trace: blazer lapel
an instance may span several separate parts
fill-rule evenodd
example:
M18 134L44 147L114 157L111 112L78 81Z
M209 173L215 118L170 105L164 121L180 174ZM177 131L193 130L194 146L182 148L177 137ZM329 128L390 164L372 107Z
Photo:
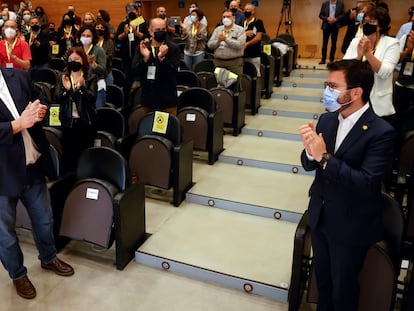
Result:
M338 119L338 113L334 113L329 120L326 125L326 130L323 131L323 136L325 141L326 147L328 152L332 154L334 153L336 138L339 120Z
M370 107L359 119L352 128L351 130L345 138L335 154L335 155L339 157L348 150L349 150L354 143L359 140L360 137L368 130L369 130L371 122L372 122L372 111Z

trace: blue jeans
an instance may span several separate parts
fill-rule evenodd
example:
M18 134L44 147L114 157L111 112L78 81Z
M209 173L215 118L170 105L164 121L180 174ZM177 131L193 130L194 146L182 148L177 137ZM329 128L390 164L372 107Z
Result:
M47 264L56 259L56 251L53 233L53 218L49 193L44 178L40 179L37 177L32 183L25 186L22 191L20 198L27 210L32 224L32 232L35 243L39 253L39 257L40 261ZM19 198L0 195L0 258L3 265L9 274L10 278L17 279L27 274L27 269L24 265L23 260L23 254L19 244L15 229L16 219L16 206Z
M98 108L105 107L106 99L106 90L102 89L98 91L97 90L96 104L95 104L97 109Z
M205 58L205 54L204 52L199 55L195 56L189 55L184 55L184 61L188 67L190 69L188 70L193 70L193 66L201 61Z

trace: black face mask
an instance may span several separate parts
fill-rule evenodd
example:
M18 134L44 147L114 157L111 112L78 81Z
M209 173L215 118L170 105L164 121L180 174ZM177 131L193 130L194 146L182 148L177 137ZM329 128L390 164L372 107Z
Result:
M55 30L55 28L49 28L50 33L51 32L54 32Z
M154 32L154 36L153 37L155 41L160 42L160 43L165 41L167 33L166 31L158 31Z
M96 30L97 35L99 36L103 36L104 34L104 30L98 29L100 30Z
M166 15L164 14L159 14L159 18L164 19L165 19Z
M373 25L368 23L364 23L366 24L363 24L363 32L365 36L368 36L376 32L377 28L377 25Z
M69 20L63 20L62 25L64 26L68 25L72 25L72 22Z
M250 12L244 12L245 17L248 18L253 14Z
M128 18L129 20L133 20L137 18L137 17L136 13L132 12L131 12L129 13L128 14Z
M69 69L73 72L77 72L81 70L82 66L83 65L79 62L75 61L70 61L68 64Z
M231 8L230 11L234 14L236 14L238 11L238 9L236 8Z
M31 29L36 32L39 31L40 27L39 25L34 25L30 27L32 28Z

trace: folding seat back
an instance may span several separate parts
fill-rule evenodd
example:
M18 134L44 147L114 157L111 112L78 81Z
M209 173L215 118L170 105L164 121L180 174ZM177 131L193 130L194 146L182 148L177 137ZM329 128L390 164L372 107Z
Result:
M80 157L76 171L77 181L66 198L64 205L60 230L60 235L75 239L90 242L108 248L112 245L114 237L112 233L112 229L114 224L114 210L113 205L114 199L117 194L126 190L131 183L131 178L129 169L127 163L120 153L114 150L106 147L93 147L84 151Z
M382 243L377 243L369 249L365 259L363 267L360 273L359 282L360 288L359 311L390 311L394 310L394 306L397 278L392 261L386 245Z
M183 141L182 129L178 119L176 116L163 112L156 111L148 114L143 117L138 126L137 140L132 147L129 156L129 164L133 175L136 176L137 180L145 184L169 190L173 186L173 203L176 207L184 200L186 191L192 186L192 163L193 141Z
M117 108L121 108L124 107L125 103L125 99L124 92L122 88L114 84L107 84L106 87L106 102L111 104Z
M122 59L118 57L112 57L112 66L113 70L114 68L118 69L122 71L124 71L124 68Z
M223 114L221 110L217 111L213 94L208 90L198 87L194 87L183 92L178 99L178 111L177 116L183 129L183 140L193 140L194 144L194 149L207 151L209 164L213 164L218 158L219 153L223 150Z
M283 55L281 52L275 45L271 44L271 54L274 58L275 64L274 62L275 70L274 81L273 81L276 86L281 86L283 81L285 63L287 60L288 56ZM271 43L273 39L272 38Z
M35 87L37 87L40 91L47 99L49 103L53 103L55 99L55 97L53 93L52 93L54 89L49 83L41 81L38 81L33 83Z
M32 71L31 74L31 78L33 82L39 82L37 81L45 82L49 84L53 87L57 86L56 85L59 80L59 72L56 70L49 68L40 68L42 69L37 69Z
M217 87L217 82L214 73L209 71L200 71L196 73L197 77L198 78L200 87L207 89L211 89Z
M126 124L125 119L121 112L116 109L108 107L102 107L96 109L96 125L98 131L104 131L108 132L112 134L118 138L124 136L126 131L125 132Z
M61 72L65 69L66 65L67 65L64 59L56 57L52 57L49 61L49 66L50 68L58 71Z
M214 64L213 59L205 59L201 61L194 65L193 71L196 73L203 71L210 72L214 72L215 67Z
M130 113L129 112L127 123L128 121L128 129L129 133L136 133L138 129L138 125L141 120L147 113L146 109L142 106L140 105L136 105L138 106L133 107Z
M281 39L288 43L289 47L291 47L292 51L292 69L294 69L297 67L298 49L298 45L295 41L294 37L291 34L287 33L282 33L284 34L280 34L276 37L279 39Z
M113 149L105 147L93 147L84 151L79 160L76 173L66 175L53 184L50 190L52 204L54 212L56 229L60 239L66 238L65 246L68 238L92 243L108 249L115 240L115 252L116 268L122 270L135 256L135 251L146 238L145 225L145 200L144 185L140 183L133 183L128 165L124 157Z
M243 88L246 94L246 106L251 109L251 114L254 115L257 113L260 106L261 94L261 77L258 77L257 69L255 65L249 61L245 60L243 67L243 77L250 77L250 79L246 79L251 83L245 83L250 85L250 90L245 90L243 82Z
M199 81L197 76L193 71L187 70L181 70L177 72L176 77L177 81L177 85L181 85L189 87L198 87L199 85Z
M274 56L270 55L265 54L267 53L262 52L261 55L261 62L264 66L265 67L264 74L262 77L263 87L262 87L264 94L263 94L265 98L270 98L273 91L273 87L275 75L275 61Z
M125 73L121 70L117 68L112 68L112 74L114 79L113 84L114 84L122 88L125 88L127 85L127 79Z
M241 130L245 123L245 101L246 103L245 91L240 91L239 84L240 86L240 80L239 80L228 88L217 87L210 89L214 96L216 104L217 110L223 110L223 118L225 127L231 127L233 130L233 135L236 136L241 132Z

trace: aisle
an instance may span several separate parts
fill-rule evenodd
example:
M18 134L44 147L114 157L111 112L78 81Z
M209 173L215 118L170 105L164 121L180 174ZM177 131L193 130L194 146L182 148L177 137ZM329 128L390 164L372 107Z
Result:
M169 207L167 201L147 200L149 239L136 251L136 262L207 281L247 291L286 302L289 286L294 233L298 222L308 203L307 192L314 175L302 169L299 158L302 146L298 132L299 125L309 122L316 122L323 108L320 102L326 77L326 70L300 69L293 72L290 77L284 77L283 87L275 88L271 98L262 100L258 115L252 116L246 113L246 124L239 136L224 135L224 150L213 167L201 160L194 160L193 177L195 184L189 191L186 199L179 208Z

